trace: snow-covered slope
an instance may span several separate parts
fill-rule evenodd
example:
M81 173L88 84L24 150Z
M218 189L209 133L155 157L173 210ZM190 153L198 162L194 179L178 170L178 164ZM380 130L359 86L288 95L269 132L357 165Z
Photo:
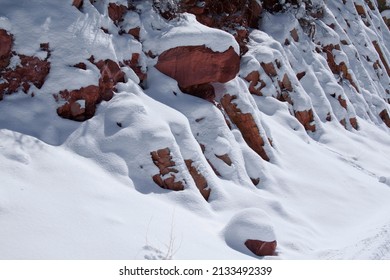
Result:
M0 153L0 259L244 259L257 258L246 241L277 242L276 253L269 259L390 259L390 202L390 69L390 34L376 1L284 1L282 6L271 6L269 1L219 1L234 3L221 9L206 0L204 6L188 1L177 9L165 10L149 1L17 1L1 0L0 21ZM263 8L256 16L255 11L262 3ZM220 21L209 21L211 14Z

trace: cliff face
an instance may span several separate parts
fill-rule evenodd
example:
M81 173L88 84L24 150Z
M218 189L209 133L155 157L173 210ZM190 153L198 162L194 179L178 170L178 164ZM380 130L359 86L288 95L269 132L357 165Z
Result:
M285 195L291 198L288 204L299 196L285 185L298 185L295 176L306 176L313 162L321 163L322 159L315 154L328 148L327 153L352 154L351 147L373 147L366 142L372 132L388 140L390 128L390 57L389 6L386 1L361 0L345 1L284 1L270 0L198 1L192 0L172 1L172 5L165 1L80 0L64 1L41 16L34 17L29 13L42 13L32 2L18 13L10 5L0 13L0 127L35 137L54 146L61 145L83 157L91 158L116 176L125 176L136 191L146 195L163 194L172 198L172 202L184 207L189 203L194 209L205 208L209 216L218 215L230 205L234 205L230 218L245 208L259 208L267 212L267 222L250 220L254 227L273 234L241 234L237 227L244 226L232 219L226 233L228 246L245 254L274 255L277 242L273 227L280 230L285 225L281 220L284 214L293 232L293 223L278 204L280 197ZM289 229L281 233L281 251L295 250L286 237ZM333 175L347 170L318 165L318 169ZM308 184L317 184L317 176L308 176ZM389 159L385 158L378 168L382 173ZM302 221L309 214L302 209ZM327 192L319 183L318 192ZM53 22L55 17L63 18L62 22ZM241 245L234 243L236 233ZM219 222L227 224L227 218L223 217ZM363 160L375 161L367 155ZM62 11L67 17L61 17L58 11ZM254 193L256 198L246 201ZM310 196L302 196L301 202Z

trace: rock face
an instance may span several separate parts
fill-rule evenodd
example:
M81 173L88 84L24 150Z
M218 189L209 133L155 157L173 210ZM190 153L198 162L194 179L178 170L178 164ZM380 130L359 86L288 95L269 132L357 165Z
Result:
M277 242L275 241L268 242L264 241L248 239L245 243L245 246L252 252L256 255L259 256L270 256L275 255L275 251L277 246Z
M0 80L3 80L0 86L0 100L2 100L4 95L14 93L21 89L23 92L27 93L32 85L39 89L42 87L50 70L50 63L48 60L50 56L49 43L42 43L39 50L47 52L47 57L43 60L34 56L29 56L15 53L11 53L12 50L13 36L1 28L0 33ZM12 56L18 63L16 66L8 67Z
M96 106L102 101L108 101L113 97L115 86L118 82L125 82L124 75L117 63L109 59L95 62L93 56L89 60L99 68L101 76L99 80L99 86L92 85L75 90L70 91L66 90L60 92L55 97L57 101L62 100L67 102L57 109L58 116L77 121L84 121L94 116L96 110ZM86 68L86 64L81 62L75 65L75 67L82 69Z
M221 100L221 104L224 109L232 122L238 127L241 132L244 139L250 148L254 150L258 154L265 160L268 161L270 160L264 148L264 141L261 137L259 129L253 117L250 113L242 113L240 109L232 101L237 97L226 94Z
M239 70L240 57L231 46L226 52L216 52L204 46L184 46L182 47L177 47L166 51L161 54L155 67L160 71L170 77L176 80L181 88L187 88L195 85L199 85L214 82L219 82L224 83L234 78L237 74Z
M162 188L177 191L184 190L184 186L183 182L177 181L175 175L179 171L175 168L176 164L172 159L171 152L169 148L163 148L165 149L160 149L156 151L151 152L151 156L154 163L160 170L159 174L154 175L153 178L154 182Z
M0 29L0 70L5 67L8 66L9 62L10 62L13 39L12 35L7 32L6 30L2 29Z
M260 17L262 11L262 7L259 1L253 0L222 0L218 1L210 0L203 1L185 0L180 4L180 11L194 14L199 22L207 26L224 30L232 34L240 46L241 54L245 53L248 49L246 45L248 41L249 28L257 28Z
M207 201L208 201L211 191L208 187L208 184L206 178L200 173L198 171L194 166L192 160L185 160L185 164L186 164L188 171L189 169L190 174L194 180L195 183L200 192L205 199Z

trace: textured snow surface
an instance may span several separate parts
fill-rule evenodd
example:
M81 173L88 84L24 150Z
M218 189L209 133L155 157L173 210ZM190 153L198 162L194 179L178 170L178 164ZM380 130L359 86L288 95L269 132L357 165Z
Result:
M181 93L176 82L153 68L156 60L142 56L144 67L149 66L147 86L145 90L138 86L138 79L130 68L123 68L127 76L126 83L118 84L114 99L99 105L95 117L82 123L61 119L56 114L56 104L52 94L64 89L75 89L99 82L99 70L82 70L69 67L94 55L97 60L110 58L115 61L129 60L134 52L151 51L156 54L175 46L204 44L217 52L233 46L238 53L238 46L230 34L200 25L191 14L169 22L164 21L143 1L136 7L143 13L125 28L141 24L141 44L130 35L119 36L117 30L104 9L109 1L100 1L97 9L86 0L81 12L71 5L72 1L19 1L1 0L0 26L14 34L16 52L39 56L39 43L49 42L52 53L50 60L52 68L45 84L41 89L34 88L35 98L22 92L4 97L0 105L0 259L258 259L243 244L246 239L278 240L277 255L267 259L390 259L390 131L376 114L385 108L390 109L383 97L389 86L388 75L363 68L351 58L370 56L372 62L379 58L375 50L363 44L375 39L383 46L390 46L390 35L377 10L372 11L372 27L368 28L352 14L353 3L344 6L341 1L326 1L326 17L339 23L334 32L322 22L324 30L316 34L320 44L334 43L344 39L354 42L341 46L340 59L345 59L358 83L359 93L347 82L341 84L331 72L323 56L314 52L315 47L300 28L294 15L267 15L261 29L251 33L248 52L242 59L241 74L227 84L215 84L217 99L226 93L237 95L235 102L243 113L251 113L264 139L268 138L273 142L264 145L271 162L263 161L245 142L241 133L236 127L228 128L223 113L208 101ZM269 77L262 96L251 96L242 77L254 70L261 71L260 62L272 62L275 58L281 62L280 75L288 74L294 86L293 105L274 99L275 87ZM170 148L178 179L187 183L184 191L176 192L160 189L151 178L159 172L149 153L166 147ZM189 159L207 179L211 194L208 202L201 196L183 161ZM305 110L313 108L317 131L309 134L292 114L292 110ZM296 27L301 40L284 47L285 36ZM357 117L359 129L345 128L338 121ZM337 96L347 99L348 110L339 106ZM228 154L233 164L227 165L218 156ZM348 14L352 27L348 29L341 14ZM299 82L295 73L306 71L305 77ZM215 174L209 162L219 171L220 177ZM101 31L102 26L110 30L112 35ZM256 187L250 179L261 179ZM333 121L325 120L329 111ZM379 25L383 32L372 31ZM387 49L383 48L386 58L390 57ZM199 143L206 145L204 154Z

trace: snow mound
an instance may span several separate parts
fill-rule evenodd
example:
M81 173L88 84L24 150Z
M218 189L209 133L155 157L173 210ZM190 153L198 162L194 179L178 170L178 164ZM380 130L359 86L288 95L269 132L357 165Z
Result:
M233 216L229 222L224 229L224 232L223 232L227 245L234 249L243 253L249 253L249 249L244 245L247 240L258 240L267 242L271 242L276 240L276 236L274 230L271 219L263 210L253 208L249 208L242 211Z

